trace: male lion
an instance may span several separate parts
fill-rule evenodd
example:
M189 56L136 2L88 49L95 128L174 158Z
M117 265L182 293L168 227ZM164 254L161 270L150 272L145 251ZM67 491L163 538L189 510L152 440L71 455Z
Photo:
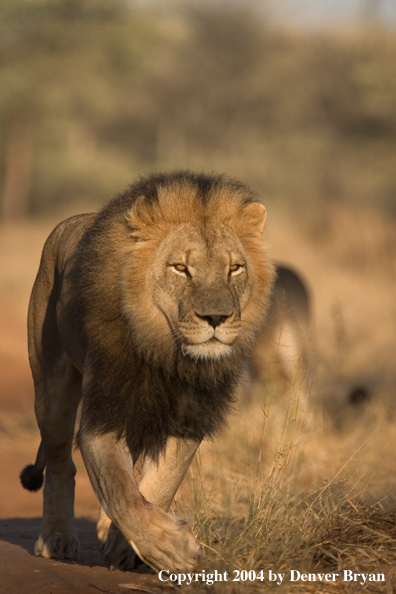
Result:
M41 487L45 467L43 524L35 549L35 555L65 559L77 557L78 545L73 514L75 468L71 457L76 411L82 397L82 410L78 441L92 485L102 506L97 535L107 560L116 568L133 568L137 555L155 570L189 571L196 565L199 547L183 521L166 513L201 440L222 426L266 311L274 272L261 237L267 212L245 185L222 176L197 175L187 171L143 178L114 199L97 214L78 215L59 224L47 240L31 299L28 319L30 360L36 391L35 409L42 439L35 464L25 468L21 475L22 486L34 491ZM133 466L140 457L144 462L139 486L134 481Z

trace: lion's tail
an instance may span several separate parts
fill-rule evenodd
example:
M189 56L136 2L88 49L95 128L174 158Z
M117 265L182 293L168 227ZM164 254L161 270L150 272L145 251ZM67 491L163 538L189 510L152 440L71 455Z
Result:
M23 487L28 490L33 491L38 491L42 487L44 478L44 471L46 464L46 457L43 442L41 442L38 451L35 463L27 465L20 474L20 480Z

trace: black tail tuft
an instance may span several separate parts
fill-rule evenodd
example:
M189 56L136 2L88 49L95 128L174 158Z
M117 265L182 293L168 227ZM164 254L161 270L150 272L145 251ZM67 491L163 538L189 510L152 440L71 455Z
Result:
M24 468L20 474L20 479L22 486L26 489L30 491L38 491L42 487L43 483L44 476L43 471L33 464L29 464Z

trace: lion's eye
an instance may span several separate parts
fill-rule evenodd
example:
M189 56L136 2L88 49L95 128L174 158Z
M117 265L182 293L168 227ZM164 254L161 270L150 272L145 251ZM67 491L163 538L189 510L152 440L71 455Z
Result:
M179 273L186 274L184 275L189 276L189 271L186 265L179 263L173 265L174 270L178 272Z
M229 267L229 271L230 275L235 274L237 274L242 271L243 267L243 265L241 264L231 264Z

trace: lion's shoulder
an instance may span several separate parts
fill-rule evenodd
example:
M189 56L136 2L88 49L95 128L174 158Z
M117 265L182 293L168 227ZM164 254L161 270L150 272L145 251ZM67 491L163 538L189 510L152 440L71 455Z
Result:
M86 213L72 216L64 220L57 225L51 233L45 243L43 250L43 257L51 256L60 260L60 265L62 265L62 261L75 252L78 244L86 232L92 225L96 218L96 214L92 213Z

